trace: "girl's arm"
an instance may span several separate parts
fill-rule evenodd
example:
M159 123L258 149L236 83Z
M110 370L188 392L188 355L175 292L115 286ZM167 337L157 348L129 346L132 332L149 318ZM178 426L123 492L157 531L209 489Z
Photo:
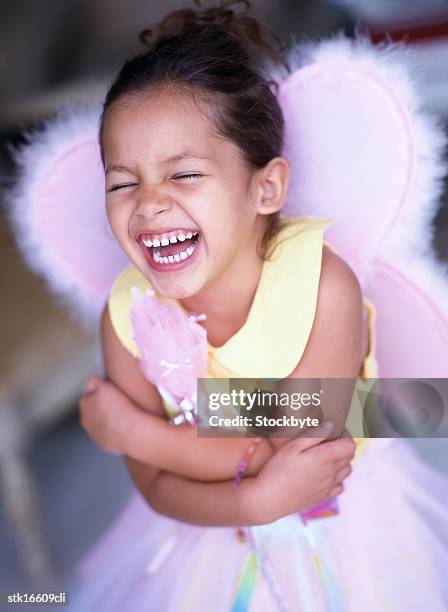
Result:
M230 483L198 483L176 477L130 459L126 459L133 478L145 499L159 511L182 520L203 524L254 524L268 522L284 515L313 505L340 493L343 489L342 480L350 474L349 462L353 458L354 444L349 438L316 445L304 452L298 445L310 439L299 439L288 443L269 460L258 477L243 480L239 487L233 488ZM343 271L336 275L336 282L330 282L323 269L322 275L327 279L325 291L320 288L316 317L309 343L299 365L291 375L310 377L323 376L331 377L335 367L339 376L353 377L357 374L363 357L358 346L358 297L358 288L350 275ZM155 414L163 414L162 403L157 393L151 397L151 386L143 377L129 353L122 347L112 330L110 341L116 344L116 352L107 348L107 340L103 336L106 370L110 379L138 404ZM344 318L343 331L349 331L338 336L333 344L327 344L335 323L333 312L335 298L339 300L339 312ZM323 356L321 346L329 347L329 354ZM143 378L143 387L133 384Z
M130 458L185 477L205 481L228 480L235 476L244 453L251 442L251 438L199 438L195 427L185 424L174 426L132 404L135 409L129 422L123 442L123 453ZM268 439L264 439L260 443L247 468L246 475L255 475L273 454L272 447ZM121 401L131 401L127 398Z
M305 417L309 415L324 420L330 419L336 424L331 438L349 435L345 427L354 389L368 348L368 335L367 320L364 320L362 294L358 279L347 263L324 244L315 319L305 350L298 364L292 373L280 383L281 390L291 392L323 389L320 408L301 408L298 412L298 416ZM276 451L288 442L288 438L272 437L270 442ZM303 436L315 434L308 429L298 433ZM312 387L311 379L315 379L312 383L319 383L317 387ZM300 389L301 383L300 379L304 379L304 388Z
M89 431L87 420L96 418L95 429L105 436L105 430L120 438L116 446L125 455L137 462L193 479L206 481L229 480L236 475L242 456L250 443L250 438L198 438L196 429L188 424L177 426L168 423L161 398L156 388L143 375L138 366L138 362L121 344L114 332L107 308L102 315L101 332L104 358L107 375L113 385L101 385L97 399L87 397L83 402L90 402L90 406L82 406L82 414ZM273 453L269 440L263 440L252 458L246 475L255 475ZM101 411L100 415L95 415L94 411ZM94 433L91 425L90 432Z
M133 481L150 506L162 514L190 523L204 525L227 526L268 523L282 516L318 503L342 492L342 480L350 471L349 463L353 455L353 446L350 440L331 442L327 445L317 444L318 440L312 440L313 447L306 450L303 439L290 443L267 462L258 476L244 478L238 487L233 487L233 481L206 483L187 479L125 457ZM157 392L143 377L130 353L123 348L111 328L107 324L107 314L102 336L106 373L113 383L154 415L163 416L163 406Z
M171 473L158 470L155 473L152 467L124 456L127 467L134 483L141 494L152 508L161 514L192 524L212 526L237 526L271 522L271 512L263 512L257 507L254 477L243 479L238 487L234 487L232 481L214 482L200 482L187 479Z
M128 466L135 483L143 496L154 510L164 515L193 524L213 526L233 526L265 524L320 503L340 494L343 490L342 482L351 472L350 462L354 456L355 446L352 439L340 439L321 444L319 438L299 438L291 441L271 458L256 477L244 478L238 486L234 487L232 482L204 483L188 480L166 472L159 472L155 475L148 466L127 459ZM319 433L321 439L330 434L322 428Z

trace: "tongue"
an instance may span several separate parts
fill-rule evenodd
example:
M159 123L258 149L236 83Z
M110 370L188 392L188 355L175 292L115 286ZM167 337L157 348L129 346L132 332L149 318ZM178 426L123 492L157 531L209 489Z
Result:
M175 243L171 243L168 245L159 247L160 255L163 256L175 255L187 249L190 245L194 243L193 237L190 239L186 239L181 242L179 241Z

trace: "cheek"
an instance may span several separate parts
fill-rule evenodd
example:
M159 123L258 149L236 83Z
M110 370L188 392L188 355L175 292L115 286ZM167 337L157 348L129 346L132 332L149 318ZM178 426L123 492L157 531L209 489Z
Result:
M128 252L129 246L129 236L130 232L129 223L129 216L126 211L117 207L106 207L106 211L109 224L111 231L117 242L125 252Z
M208 238L210 252L213 256L215 261L219 267L227 265L229 258L234 257L240 237L238 233L238 226L227 222L220 225Z
M224 201L215 200L212 208L209 209L209 213L204 220L204 228L206 232L207 240L213 244L216 249L227 249L229 245L240 239L241 235L247 233L247 225L246 212L243 204L239 201L229 199Z
M106 211L109 223L115 235L119 234L123 234L125 230L127 234L127 230L129 222L129 215L125 207L120 207L115 205L106 206Z

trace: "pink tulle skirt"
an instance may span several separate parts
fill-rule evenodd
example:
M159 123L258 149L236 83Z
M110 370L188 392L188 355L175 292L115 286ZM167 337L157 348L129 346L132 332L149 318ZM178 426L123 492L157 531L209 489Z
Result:
M159 515L147 505L138 492L134 494L120 517L80 563L71 588L70 610L74 612L149 612L273 612L287 610L291 612L378 612L386 610L393 612L446 612L448 608L448 478L422 461L412 447L404 440L372 439L365 452L353 463L353 473L345 480L345 490L338 498L339 512L336 516L309 521L306 526L295 513L268 525L251 527L245 537L238 536L236 528L194 526Z

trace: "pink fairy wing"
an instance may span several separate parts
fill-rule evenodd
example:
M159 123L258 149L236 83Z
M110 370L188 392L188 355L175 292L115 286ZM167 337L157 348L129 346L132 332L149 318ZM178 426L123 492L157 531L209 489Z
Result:
M442 178L446 171L443 158L443 149L446 139L438 122L421 111L422 102L415 83L417 66L412 61L412 50L398 43L374 47L364 36L352 41L340 34L327 41L296 46L290 53L290 61L296 70L280 84L279 98L286 121L286 140L285 153L291 164L291 181L285 213L293 215L315 215L334 218L335 222L327 231L326 236L350 262L364 261L394 229L394 225L402 214L409 215L409 207L419 209L418 217L432 217L442 189Z
M72 307L72 312L86 324L93 324L105 302L113 280L128 262L112 235L106 216L104 177L98 142L98 125L101 108L99 104L67 107L44 125L42 130L26 134L27 143L13 153L18 169L18 178L13 188L6 194L9 212L17 243L28 265L36 272L44 277L53 292Z
M448 283L445 278L439 282L430 267L427 271L432 283L432 291L427 282L420 286L411 280L408 273L401 272L397 267L379 260L373 263L370 277L364 288L364 293L376 306L378 315L376 325L376 353L380 377L401 378L447 378L448 371ZM423 279L423 269L418 276Z
M365 294L377 307L377 325L376 330L380 376L447 376L448 270L435 257L431 248L433 219L443 187L443 178L448 171L444 151L447 140L440 122L423 111L422 90L418 88L417 74L418 67L410 49L401 43L373 45L364 34L352 40L339 33L331 39L317 43L299 44L290 51L289 61L295 71L280 83L279 100L285 116L286 130L285 154L291 165L291 181L285 213L291 215L313 215L332 218L336 222L326 231L326 239L357 273Z

